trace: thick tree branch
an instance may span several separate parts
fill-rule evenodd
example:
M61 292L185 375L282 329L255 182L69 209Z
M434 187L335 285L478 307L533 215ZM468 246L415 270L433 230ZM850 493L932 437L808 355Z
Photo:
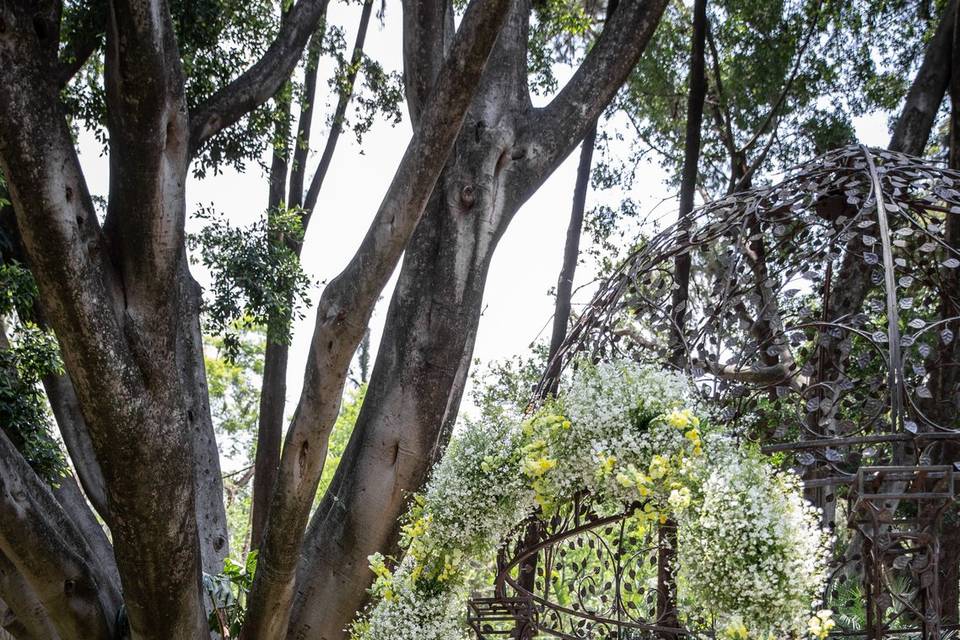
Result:
M43 482L36 475L5 435L0 432L0 519L4 523L0 531L0 553L6 556L34 591L61 636L68 639L79 638L110 639L116 604L109 596L109 586L104 576L97 575L93 553Z
M415 127L419 124L420 116L441 67L454 33L454 12L451 0L403 0L403 45L405 93L411 119Z
M533 175L542 176L557 167L583 137L588 128L614 96L633 68L653 34L667 5L667 0L636 0L621 3L613 14L600 37L573 77L547 107L533 111L524 138L529 138L528 152ZM522 189L526 193L540 183L532 180Z
M901 151L913 155L922 155L925 148L938 111L950 79L950 60L953 40L954 16L957 9L957 0L951 0L944 10L937 29L927 48L923 61L909 90L904 105L896 122L889 146L891 150Z
M31 587L19 573L11 561L0 550L0 614L0 628L8 633L16 640L61 640L55 626Z
M108 592L112 602L118 607L120 603L120 580L112 545L109 540L102 525L98 522L74 476L69 475L59 479L57 486L52 489L54 496L89 547L97 564L97 571L107 582L103 586Z
M260 60L225 87L215 93L202 105L190 115L189 155L194 156L213 135L238 121L245 115L272 97L283 83L287 81L300 59L304 48L325 14L328 0L299 0L283 18L278 35Z
M42 381L60 433L87 497L100 516L109 522L110 513L107 503L105 482L99 465L96 458L92 442L72 383L66 374L48 376Z
M112 238L127 243L121 248L108 242L100 227L51 78L54 61L43 56L29 13L15 13L0 37L0 86L18 86L18 91L0 93L0 163L9 187L29 264L37 282L44 311L57 335L66 367L75 388L108 489L110 525L134 638L201 637L206 628L200 591L192 455L192 441L175 361L175 322L179 311L174 280L182 253L182 221L185 160L178 160L176 121L181 115L167 111L166 77L143 79L157 59L154 17L165 15L164 7L135 7L137 18L129 16L130 6L114 4L110 54L111 146L121 146L139 131L141 138L111 159L115 170L122 157L130 163L111 173L111 204L115 228ZM121 233L128 228L140 229L146 222L153 247L143 256L132 250L146 239ZM132 149L150 152L156 144L163 159L131 157ZM124 51L133 57L122 60L117 38L119 29L125 29ZM120 89L133 82L130 95L144 100L125 103ZM116 184L120 174L130 177L130 183ZM157 491L154 481L163 477L163 491ZM164 38L172 36L168 29L160 28Z
M73 385L66 373L57 375L52 374L43 378L43 386L60 433L84 491L94 508L104 520L109 520L105 484ZM28 261L12 207L0 208L0 258L5 262L17 262L26 266ZM42 306L38 300L31 309L20 310L21 314L30 314L20 318L44 328L49 328L49 324L43 315Z
M117 0L111 3L104 70L110 149L110 194L104 231L122 278L127 307L140 314L157 313L159 306L169 301L184 238L185 210L184 179L187 164L186 143L187 125L184 83L172 21L163 0Z
M294 589L294 578L305 528L323 466L329 433L337 416L349 364L364 333L372 310L425 208L455 140L512 0L474 0L469 6L420 122L362 245L344 271L327 286L318 305L317 320L306 369L303 392L286 441L243 634L246 639L283 637L287 629Z
M332 160L342 129L347 107L353 95L373 6L373 0L366 0L363 5L356 40L345 78L338 93L338 102L318 167L312 179L308 192L304 195L303 188L314 108L320 47L321 32L314 35L315 42L311 44L304 84L304 94L290 177L289 197L291 206L302 208L302 231L306 234L324 180ZM279 466L286 392L286 380L289 345L267 339L260 407L252 520L252 546L259 546L265 525L272 492ZM303 247L302 241L296 241L286 238L286 242L299 257ZM290 323L289 314L278 322L284 326Z

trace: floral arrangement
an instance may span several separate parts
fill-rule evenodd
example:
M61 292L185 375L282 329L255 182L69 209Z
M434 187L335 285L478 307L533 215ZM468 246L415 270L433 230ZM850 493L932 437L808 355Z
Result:
M793 473L777 471L758 456L728 448L705 468L698 490L697 508L687 510L680 519L678 555L680 597L682 601L696 602L702 611L712 617L715 625L729 638L770 638L795 637L806 629L812 637L824 638L834 624L828 612L823 611L811 616L816 597L822 589L827 560L827 534L819 527L820 513L803 499L799 478Z
M371 589L375 602L352 627L354 640L460 640L467 637L463 623L469 578L536 509L548 516L579 492L589 492L598 508L615 515L639 504L631 519L639 528L672 518L681 522L680 550L681 602L713 603L712 614L730 638L764 637L784 632L794 636L815 632L810 612L822 580L822 538L813 510L804 503L795 479L742 452L723 437L705 437L700 419L690 408L689 388L684 378L624 360L598 364L581 363L566 390L526 417L502 409L463 425L434 471L424 493L416 496L402 526L403 559L392 569L379 553L369 559L376 579ZM712 561L685 568L684 560L709 553ZM833 621L817 617L819 632ZM756 537L745 529L755 519ZM749 546L730 553L738 543ZM734 556L724 566L723 555Z

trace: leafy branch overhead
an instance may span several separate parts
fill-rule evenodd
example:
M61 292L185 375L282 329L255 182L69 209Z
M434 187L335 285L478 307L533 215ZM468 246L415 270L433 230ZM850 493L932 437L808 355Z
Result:
M203 208L194 215L204 223L199 231L188 238L188 246L199 254L201 264L210 271L212 277L204 315L209 333L222 337L225 353L233 358L238 354L240 332L256 327L267 327L269 340L288 344L291 337L292 323L303 318L310 301L308 295L311 282L303 270L296 250L291 248L303 242L302 211L283 206L245 226L234 226L228 218L209 207Z

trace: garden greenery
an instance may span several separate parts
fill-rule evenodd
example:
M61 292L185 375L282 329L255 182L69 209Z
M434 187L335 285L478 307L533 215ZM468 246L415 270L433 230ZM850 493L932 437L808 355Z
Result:
M53 486L59 485L60 478L68 474L69 468L59 444L53 435L52 422L41 382L45 377L61 375L63 371L57 340L51 332L32 323L18 320L17 312L23 313L31 308L37 296L36 285L28 269L14 262L0 265L0 369L0 429L11 441L38 475Z
M703 423L692 406L688 386L684 378L623 360L595 365L581 362L567 390L524 417L502 407L485 411L482 419L466 421L435 469L424 493L416 496L402 526L403 559L397 564L379 554L371 557L374 603L352 627L355 640L449 640L466 637L464 618L469 576L535 512L548 517L579 494L589 493L597 511L610 516L631 511L630 526L647 531L671 518L679 522L678 583L681 618L703 620L705 610L718 633L730 638L825 637L833 623L828 612L813 613L824 582L826 536L820 529L818 512L803 501L798 480Z

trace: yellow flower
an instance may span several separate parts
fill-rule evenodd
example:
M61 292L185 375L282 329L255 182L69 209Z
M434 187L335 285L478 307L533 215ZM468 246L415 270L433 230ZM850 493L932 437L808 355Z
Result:
M690 409L684 409L680 410L673 410L666 416L666 420L669 425L680 430L686 429L689 425L698 426L699 424L699 420Z
M654 455L649 466L649 474L652 479L656 480L664 477L668 473L669 461L664 456L658 455Z
M419 518L403 526L402 529L403 533L411 540L424 535L427 531L429 523L429 516Z
M619 484L624 488L628 488L634 485L633 480L626 474L621 472L617 474L616 479Z
M611 473L616 463L616 459L614 456L605 454L600 454L598 458L598 466L597 477L605 477Z
M383 556L378 553L371 555L368 559L371 570L373 571L378 578L386 580L392 578L392 574L389 568L385 564Z
M542 476L556 466L557 461L544 456L534 459L529 457L523 461L522 467L523 471L527 476L535 478Z
M819 640L825 640L835 625L832 615L832 611L828 609L824 609L819 611L808 620L808 631L811 636Z
M739 617L734 617L723 631L724 637L730 640L748 640L749 636L749 632Z

